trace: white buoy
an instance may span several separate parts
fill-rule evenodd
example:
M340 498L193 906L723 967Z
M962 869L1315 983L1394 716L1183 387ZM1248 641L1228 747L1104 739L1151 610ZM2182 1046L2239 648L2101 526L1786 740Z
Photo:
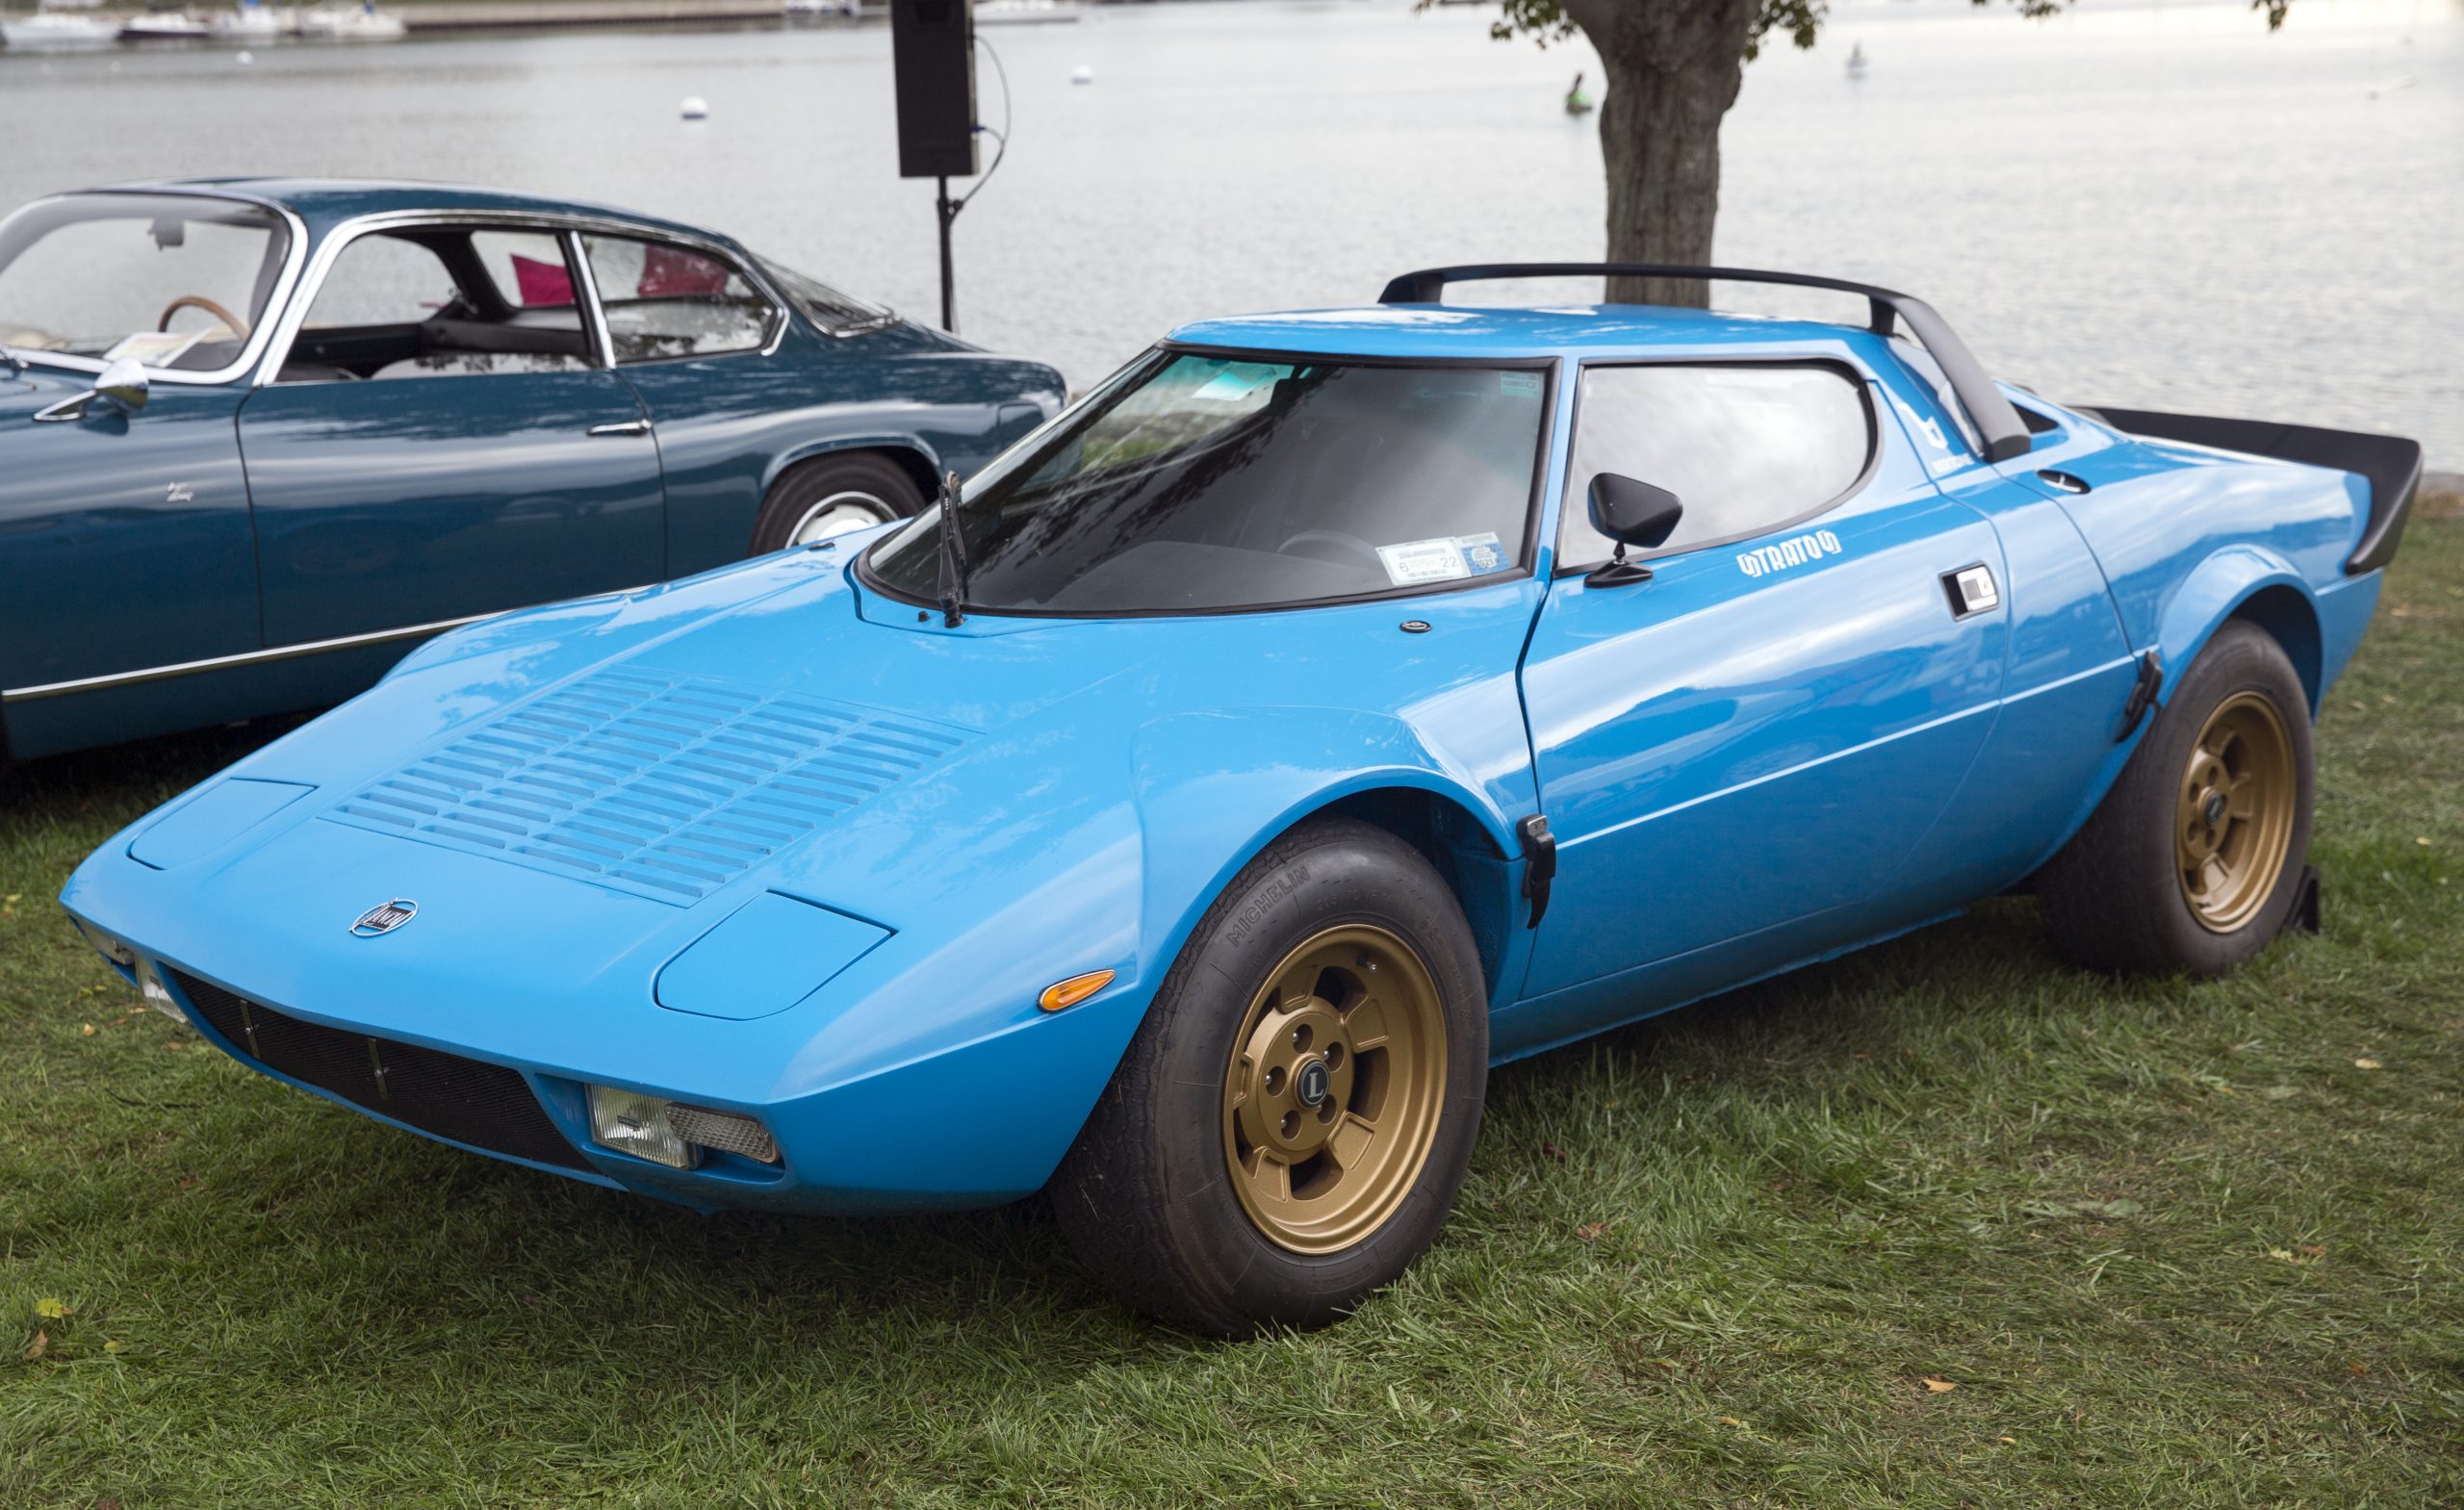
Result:
M1094 82L1094 72L1091 65L1082 64L1074 68L1071 75L1071 82L1076 85L1087 85Z
M246 50L242 50L236 56L236 63L240 65L248 65L253 64L253 56L251 52Z
M706 100L700 96L688 96L681 101L680 108L681 118L688 120L699 120L706 118L709 113L709 108Z

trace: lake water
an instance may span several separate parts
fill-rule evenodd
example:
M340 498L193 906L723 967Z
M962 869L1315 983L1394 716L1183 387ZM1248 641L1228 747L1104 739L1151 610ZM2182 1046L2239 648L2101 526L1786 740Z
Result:
M1726 130L1721 260L1867 278L1933 298L1998 374L2056 397L2393 430L2424 439L2435 468L2464 469L2464 0L2296 0L2290 25L2272 37L2240 0L2136 5L2099 0L2050 23L1952 0L1840 1L1815 52L1781 45L1753 65ZM1410 10L1404 0L1232 1L1098 10L1083 25L987 29L1014 89L1009 159L958 225L959 328L974 341L1055 361L1083 385L1181 320L1235 311L1370 300L1393 271L1447 261L1599 256L1603 195L1596 128L1558 106L1587 49L1489 41L1486 9ZM215 171L447 178L624 204L722 228L791 264L930 319L937 308L931 184L896 178L886 27L449 37L377 47L261 46L249 66L222 49L0 58L1 206L92 182ZM1004 119L1000 79L983 68L983 117ZM1728 289L1738 307L1781 309L1773 294ZM709 100L707 121L679 119L684 95ZM1843 69L1852 42L1871 61L1861 81Z

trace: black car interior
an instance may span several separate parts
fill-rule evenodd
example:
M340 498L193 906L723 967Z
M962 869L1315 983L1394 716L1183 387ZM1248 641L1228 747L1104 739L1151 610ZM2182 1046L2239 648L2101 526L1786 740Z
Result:
M504 296L472 242L473 229L436 225L377 234L420 246L432 253L451 279L451 294L434 313L415 322L358 325L316 324L302 325L276 379L285 383L578 370L594 366L588 334L575 304L518 306ZM568 256L567 279L578 287Z

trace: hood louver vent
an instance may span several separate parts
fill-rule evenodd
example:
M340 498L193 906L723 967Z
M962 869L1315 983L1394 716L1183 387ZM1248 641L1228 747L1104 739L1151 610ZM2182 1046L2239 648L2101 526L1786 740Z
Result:
M695 902L837 815L939 761L970 738L964 731L860 705L685 678L610 669L522 704L365 788L326 815L328 820L478 854L679 906Z

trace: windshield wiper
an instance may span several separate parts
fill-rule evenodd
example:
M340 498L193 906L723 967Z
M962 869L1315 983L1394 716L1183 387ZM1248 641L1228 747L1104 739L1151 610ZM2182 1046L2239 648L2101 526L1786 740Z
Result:
M945 627L957 627L964 623L963 604L968 589L965 545L956 515L961 483L957 472L945 472L937 505L939 510L939 568L938 596Z

